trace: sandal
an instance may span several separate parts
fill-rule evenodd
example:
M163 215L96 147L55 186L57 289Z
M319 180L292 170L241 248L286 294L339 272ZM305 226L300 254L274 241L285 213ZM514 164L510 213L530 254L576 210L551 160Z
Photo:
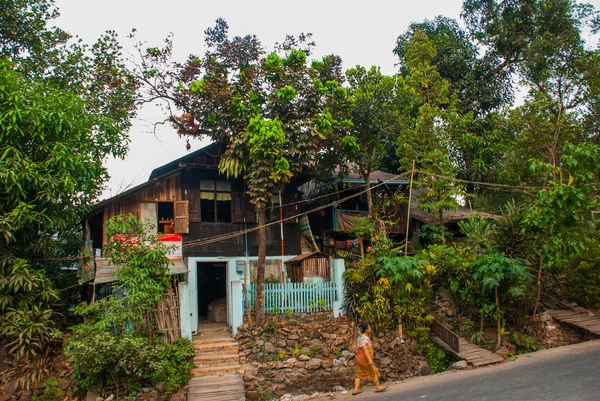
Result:
M384 386L382 387L378 390L375 391L375 393L379 393L383 392L387 390L388 386Z
M355 393L355 392L350 393L353 395L351 396L355 396L360 394L364 391L360 390L359 391Z

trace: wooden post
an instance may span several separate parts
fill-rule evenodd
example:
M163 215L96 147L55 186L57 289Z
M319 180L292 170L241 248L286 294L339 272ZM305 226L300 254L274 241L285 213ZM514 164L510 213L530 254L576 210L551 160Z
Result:
M413 160L412 168L411 173L411 179L409 189L409 199L407 209L407 223L406 230L405 251L405 255L407 255L408 251L409 236L410 218L411 210L412 194L412 190L415 168L415 160Z

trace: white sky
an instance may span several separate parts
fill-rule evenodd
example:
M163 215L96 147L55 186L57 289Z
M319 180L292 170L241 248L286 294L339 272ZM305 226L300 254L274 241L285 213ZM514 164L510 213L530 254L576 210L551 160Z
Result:
M358 64L368 67L374 65L380 66L384 74L396 73L396 58L392 53L397 37L406 30L410 22L433 18L438 15L459 19L462 0L385 1L377 0L362 2L330 0L306 0L293 3L281 0L235 0L209 1L175 0L167 1L145 0L55 0L62 16L55 23L71 34L80 36L86 43L93 43L105 30L116 30L126 50L133 53L133 43L127 37L133 27L137 29L137 39L146 41L149 46L161 45L163 39L170 33L174 33L174 56L182 62L188 54L204 55L204 29L214 26L215 19L222 16L228 23L231 37L255 33L269 51L274 44L283 40L286 34L312 33L316 46L316 57L334 53L341 56L345 70ZM129 153L125 160L108 160L106 164L112 178L104 195L110 197L122 191L123 187L137 185L146 181L152 170L186 154L185 139L179 138L171 126L163 126L154 135L152 123L163 119L162 111L149 107L141 111L130 132L131 142ZM192 152L205 145L206 141L190 140ZM593 4L599 6L600 0L593 0Z

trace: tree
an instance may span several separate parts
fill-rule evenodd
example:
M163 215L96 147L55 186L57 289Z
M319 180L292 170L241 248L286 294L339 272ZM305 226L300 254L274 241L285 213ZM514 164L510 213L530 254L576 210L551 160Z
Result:
M168 394L175 391L187 383L191 377L192 362L194 347L188 340L181 338L173 345L156 336L157 328L156 312L159 301L172 284L167 274L170 262L166 255L172 250L154 234L149 234L152 224L142 222L132 215L114 217L106 222L107 235L115 239L104 249L113 264L119 266L113 288L121 293L111 294L90 305L84 302L74 308L76 313L85 318L83 323L73 327L73 331L65 342L64 352L71 364L81 387L100 391L104 393L116 393L116 398L139 391L142 387L163 381Z
M600 161L600 148L594 144L585 143L576 146L566 142L562 155L558 172L556 165L538 162L532 164L532 169L542 171L549 177L548 186L537 193L534 202L526 213L525 222L527 230L533 239L532 256L538 264L537 283L537 298L533 313L535 318L541 294L542 285L541 281L543 270L554 272L563 272L567 270L569 261L581 254L590 224L591 212L598 209L597 165Z
M14 368L10 373L21 378L18 386L30 387L43 379L42 370L26 372L26 363L35 360L43 362L55 337L53 311L59 297L53 285L57 262L47 259L59 256L66 257L62 266L73 263L72 254L65 255L59 248L66 242L61 240L81 223L90 206L97 198L108 175L102 164L108 155L123 157L126 151L129 120L135 113L136 81L126 70L120 57L120 47L114 34L108 33L91 48L78 42L68 46L69 36L59 29L46 27L50 20L58 15L52 1L10 1L3 5L3 16L0 21L0 330L8 346L7 351Z
M461 132L465 131L471 116L460 113L458 96L451 89L448 81L442 78L431 62L436 53L432 43L422 31L418 31L407 47L406 56L406 65L410 73L404 80L412 95L413 101L418 109L416 116L409 114L403 117L403 130L398 138L397 154L404 169L412 168L412 162L416 162L417 168L422 171L421 184L426 188L425 193L420 199L419 208L439 216L441 225L443 222L443 210L458 209L457 196L465 194L462 187L453 180L456 175L460 161L459 155L455 154L454 140Z
M215 27L205 30L207 50L203 60L191 55L184 64L170 65L171 43L161 49L156 48L140 49L143 56L141 63L142 79L146 82L150 99L164 99L172 115L171 121L178 129L180 135L197 137L206 136L225 147L219 166L220 172L229 176L243 177L249 195L258 212L259 240L257 271L257 288L256 319L259 324L264 321L264 265L266 254L265 209L272 193L280 189L307 165L318 166L318 160L324 157L323 148L334 148L328 141L336 138L351 124L343 118L348 110L346 91L342 86L341 60L336 55L308 62L314 43L310 42L310 35L290 36L272 52L267 54L256 36L228 37L228 23L218 18Z
M398 130L398 122L399 110L403 107L402 102L407 100L408 96L402 92L403 87L397 77L383 76L378 67L371 67L368 71L361 65L346 71L349 86L348 90L353 102L351 116L352 126L347 135L342 138L341 145L346 154L352 169L364 179L370 216L374 216L374 208L369 177L372 172L378 169L380 160L386 149L392 147L395 143Z
M504 303L508 303L510 299L517 300L524 296L527 281L532 277L527 271L523 263L518 259L510 258L500 253L488 249L488 252L481 255L472 263L473 275L473 279L480 284L485 298L481 305L480 312L483 320L486 314L491 316L497 321L497 334L496 351L500 348L502 339L503 329Z
M443 16L439 16L431 20L425 20L419 23L413 22L403 34L398 37L394 52L400 60L401 72L404 76L409 74L406 57L407 48L418 32L423 32L430 40L436 54L431 58L431 65L436 67L441 77L448 81L460 100L460 106L464 113L473 112L476 117L481 117L510 103L513 99L509 72L503 70L496 73L492 73L494 66L489 57L481 56L481 51L476 42L467 30L459 26L457 21Z

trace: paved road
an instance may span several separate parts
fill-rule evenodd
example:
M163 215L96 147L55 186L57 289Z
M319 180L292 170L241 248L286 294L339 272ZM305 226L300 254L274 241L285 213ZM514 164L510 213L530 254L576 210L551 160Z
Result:
M373 401L546 401L600 401L600 340L542 351L536 353L519 356L517 360L494 366L472 370L449 372L439 375L418 378L397 384L392 384L385 393L375 394L373 387L363 388L364 392L356 397L336 395L334 400Z

